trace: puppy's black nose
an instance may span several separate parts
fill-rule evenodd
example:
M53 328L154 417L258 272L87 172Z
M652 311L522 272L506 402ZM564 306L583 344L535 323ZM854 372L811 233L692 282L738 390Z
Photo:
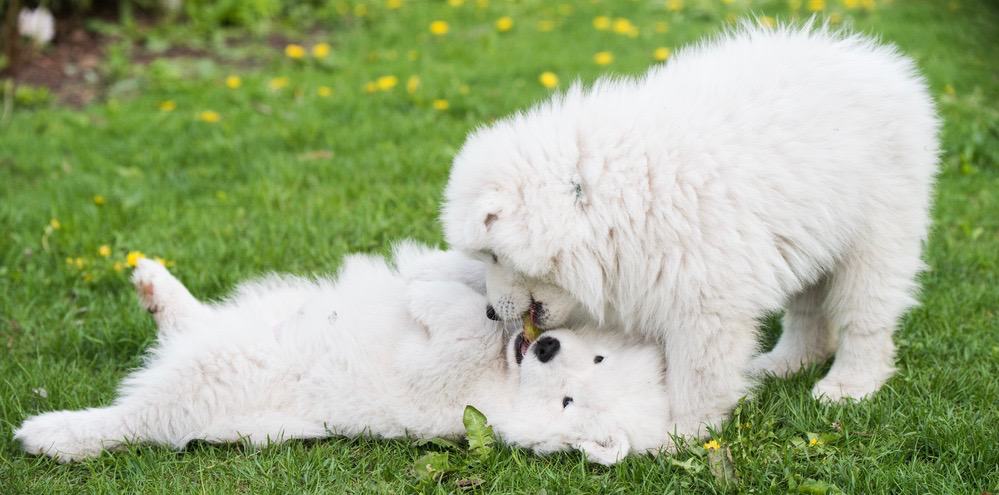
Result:
M491 305L487 305L486 311L486 315L490 320L499 321L500 319L496 313L494 307L490 304Z
M545 363L552 359L558 352L560 347L560 343L556 338L550 337L543 337L535 343L534 353L540 362Z

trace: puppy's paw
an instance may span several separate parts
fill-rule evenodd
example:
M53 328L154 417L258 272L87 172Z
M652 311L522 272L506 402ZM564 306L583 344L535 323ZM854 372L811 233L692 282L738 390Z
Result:
M45 455L63 463L78 461L86 458L95 457L104 450L104 444L100 439L79 434L91 427L85 421L81 422L78 412L68 411L58 411L35 416L28 419L14 433L14 438L19 441L26 452L33 455Z
M814 357L802 354L791 354L775 350L760 355L753 359L750 365L750 372L757 375L770 374L779 377L786 377L795 373L815 361Z
M168 297L169 283L175 280L166 268L153 260L142 258L138 262L132 274L132 283L136 290L141 307L154 314L162 311Z
M833 403L838 403L853 400L859 401L867 398L879 390L884 380L879 380L864 378L860 378L849 380L841 380L827 376L816 384L812 391L813 397L821 401Z

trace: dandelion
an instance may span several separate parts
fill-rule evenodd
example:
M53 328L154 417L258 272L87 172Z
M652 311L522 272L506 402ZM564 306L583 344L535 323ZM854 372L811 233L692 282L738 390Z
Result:
M61 224L59 220L55 218L52 218L49 223L49 226L54 230L58 230L61 228Z
M594 54L593 59L596 64L603 66L613 63L614 57L612 53L608 51L601 51Z
M376 79L375 83L378 89L382 91L388 91L393 89L398 83L398 78L393 75L385 75L387 76L382 76Z
M826 6L826 0L808 0L808 10L812 12L819 12L825 10Z
M637 27L627 18L616 18L612 24L612 30L616 33L632 37L637 37L639 32Z
M158 107L161 111L166 112L171 112L176 109L176 103L171 100L166 100L159 103Z
M506 32L511 30L513 26L513 21L511 17L507 16L503 16L498 19L495 23L496 29L500 32Z
M145 255L140 251L130 251L126 257L126 262L127 266L132 267L137 266L139 260L145 258Z
M682 10L684 6L683 0L666 0L666 8L671 12L678 12Z
M161 265L162 266L167 266L167 260L158 256L156 257L154 257L154 261Z
M555 29L555 22L551 20L539 20L536 25L538 31L543 32L549 32Z
M776 26L776 22L774 18L769 16L761 16L759 19L759 24L764 27L770 29L774 28Z
M328 43L322 42L323 43L318 43L312 46L311 51L313 57L319 59L324 59L329 55L331 51L331 47Z
M285 48L284 52L287 57L294 59L300 59L304 57L306 53L305 48L298 44L288 44Z
M593 19L592 23L594 28L601 31L605 31L611 28L611 19L606 16L598 16Z
M843 5L846 9L851 10L858 8L860 4L860 0L843 0Z
M114 262L112 267L115 272L121 272L124 270L125 266L126 265L119 261L115 261L117 262Z
M111 250L110 246L105 244L100 246L99 247L97 251L100 256L105 258L110 256L111 254Z
M657 61L663 61L667 60L670 56L671 52L670 48L666 47L659 47L654 50L653 54L653 58Z
M216 123L220 121L221 117L219 113L211 110L206 110L208 111L203 111L198 114L197 119L203 122L210 123Z
M545 71L539 75L539 81L544 87L549 89L553 88L557 86L559 82L558 76L554 73L550 71Z
M372 81L365 83L364 90L367 93L374 93L378 91L378 87L376 83Z
M106 198L102 195L98 194L98 195L93 196L92 200L95 205L98 206L102 206L107 203L106 202Z
M465 2L465 0L448 0L448 5L454 8L457 8L463 6Z
M317 90L317 95L324 98L331 96L333 94L333 90L331 87L327 86L320 86Z
M707 450L719 450L721 446L717 440L713 439L702 445L704 446L702 447Z
M237 89L241 87L242 83L241 78L237 75L228 75L225 80L225 85L230 89Z
M433 108L438 111L443 111L448 110L449 104L448 100L444 99L435 99L432 103Z
M269 82L268 85L271 90L280 90L286 87L290 82L289 78L283 76L281 77L272 78Z
M821 445L824 443L816 437L812 437L809 441L809 446L814 446Z
M407 93L411 94L415 94L419 88L421 84L421 80L419 76L413 75L407 79L406 85L406 89Z
M390 10L396 10L401 8L403 4L403 0L386 0L386 7Z
M442 36L446 35L449 31L449 25L446 21L440 20L436 20L430 23L429 29L431 33L436 36Z
M86 264L86 260L81 257L66 257L66 264L71 267L74 267L78 269L82 269Z

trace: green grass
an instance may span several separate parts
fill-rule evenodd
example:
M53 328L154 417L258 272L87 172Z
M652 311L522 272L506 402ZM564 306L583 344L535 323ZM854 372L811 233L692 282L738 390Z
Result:
M437 482L419 481L412 462L430 449L401 441L341 440L295 442L254 451L234 446L194 445L180 453L147 445L70 466L23 455L10 433L28 414L109 403L119 380L138 364L154 336L154 323L138 308L125 274L112 268L134 249L175 261L174 271L201 298L222 295L238 281L266 271L330 272L349 251L384 252L392 241L408 237L440 244L437 208L451 158L470 129L533 103L549 94L537 81L541 71L557 72L563 86L576 77L587 83L603 73L636 74L646 69L656 46L674 47L722 29L727 15L748 13L747 0L723 3L689 0L679 14L666 11L662 2L631 1L575 2L569 10L547 1L499 2L480 9L473 0L458 8L412 0L391 12L375 1L363 18L337 14L300 40L331 42L334 54L324 63L294 61L263 45L217 48L217 62L162 62L143 69L116 62L133 79L110 100L79 110L52 108L17 110L0 126L0 493L361 492L458 491L467 480L482 481L476 490L506 493L781 492L809 479L832 484L848 493L975 493L999 490L999 265L999 9L988 0L879 0L875 11L847 10L836 0L827 5L858 29L894 42L916 58L928 77L945 121L943 154L921 306L910 312L897 336L899 373L873 399L854 405L824 405L811 400L809 389L828 367L812 368L789 380L768 380L715 438L731 451L738 482L727 487L713 476L701 448L686 449L674 457L635 457L609 469L585 464L577 453L542 458L504 448L480 464L461 451L448 454L458 470ZM595 30L591 22L596 15L627 16L641 30L636 38ZM383 75L396 75L400 83L390 91L367 94L363 85ZM788 2L753 1L754 12L788 18ZM433 19L447 19L451 32L434 38L426 28ZM493 23L501 15L513 16L514 30L497 34ZM232 91L222 83L229 72L242 75L243 87ZM219 112L222 121L212 124L195 119L204 109ZM613 65L596 66L594 52L613 51ZM267 82L278 75L290 78L287 88L272 92ZM835 434L822 445L807 446L807 434ZM776 318L766 324L764 339L772 343L779 329ZM264 54L265 62L248 69L244 54ZM410 75L420 76L421 86L411 95L404 88ZM433 99L448 99L448 111L433 110ZM330 98L315 95L321 84L334 88ZM164 99L177 103L173 112L158 110ZM551 32L538 31L542 19L555 23ZM101 244L113 249L109 259L97 255ZM66 260L82 257L82 269ZM46 228L56 218L60 229Z

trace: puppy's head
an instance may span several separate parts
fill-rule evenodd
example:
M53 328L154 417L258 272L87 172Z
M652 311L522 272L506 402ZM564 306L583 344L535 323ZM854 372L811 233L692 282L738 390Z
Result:
M515 320L530 312L542 329L602 320L605 306L603 284L609 258L599 246L606 245L606 232L599 218L591 218L586 187L578 171L579 150L573 141L566 143L571 130L561 130L567 119L544 119L544 107L526 116L517 116L473 133L455 159L445 194L442 219L448 244L488 263L487 278L488 297L492 307L490 314L499 319ZM543 130L534 128L545 122Z
M663 380L664 366L661 354L656 347L631 342L617 332L611 335L588 329L577 332L561 329L545 332L536 342L526 342L522 336L513 337L507 348L507 361L518 388L512 414L493 422L506 442L531 449L540 454L575 449L584 452L590 461L605 464L614 464L630 452L652 450L664 440L668 404Z

